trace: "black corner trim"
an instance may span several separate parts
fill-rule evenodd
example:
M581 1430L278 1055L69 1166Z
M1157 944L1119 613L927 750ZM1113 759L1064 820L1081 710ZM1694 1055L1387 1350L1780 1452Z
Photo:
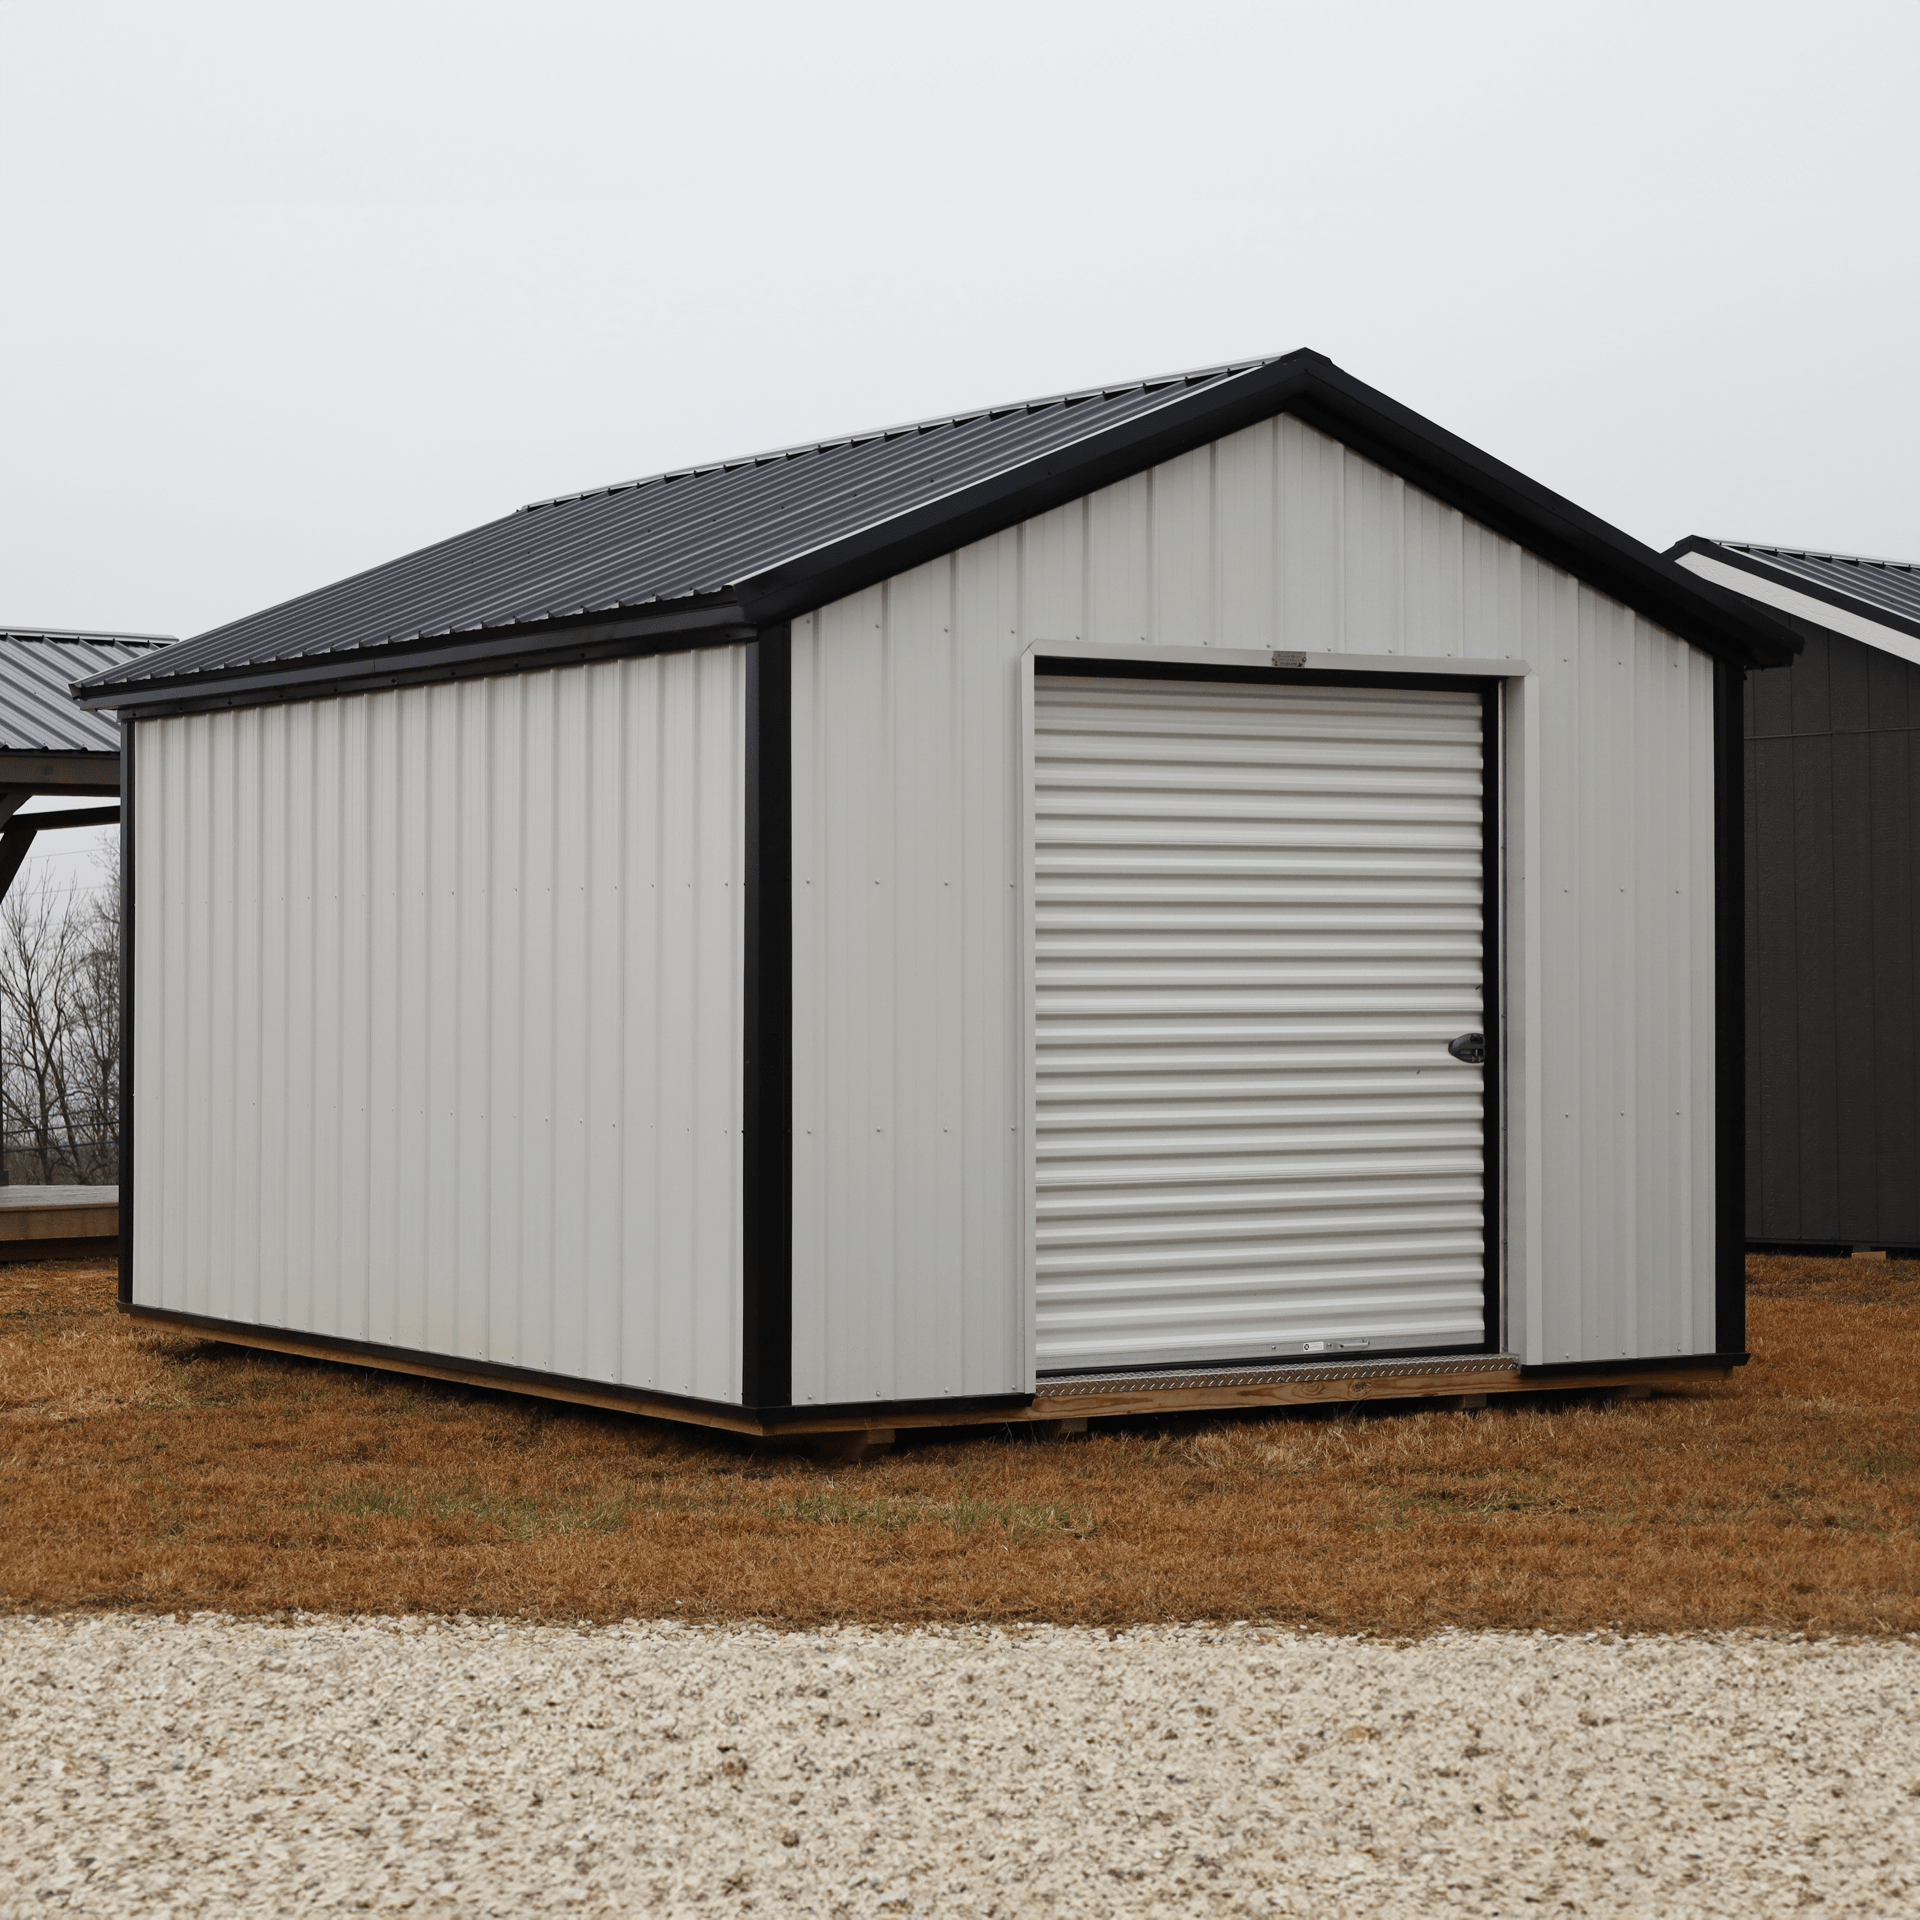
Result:
M746 648L743 1173L742 1186L742 1401L749 1411L786 1408L792 1399L792 1057L791 676L789 628L776 624Z
M1744 1351L1746 1344L1746 1041L1743 672L1725 661L1716 661L1714 688L1715 1153L1714 1342L1722 1352Z
M1565 1377L1570 1384L1577 1384L1581 1379L1623 1373L1664 1372L1747 1365L1750 1357L1745 1350L1689 1355L1638 1357L1574 1363L1523 1365L1517 1369L1521 1379L1527 1381L1544 1381Z
M135 722L123 717L120 723L120 941L119 964L120 1012L120 1078L118 1108L119 1302L125 1306L133 1301L134 1137L134 1058L135 810L134 806Z

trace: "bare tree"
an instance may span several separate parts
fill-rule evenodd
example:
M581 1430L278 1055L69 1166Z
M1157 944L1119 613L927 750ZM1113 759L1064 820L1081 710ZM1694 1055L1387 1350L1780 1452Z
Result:
M46 875L19 879L0 905L0 1128L4 1129L6 1179L37 1184L109 1184L118 1180L118 1106L120 1069L118 849L110 844L95 859L110 876L95 888L60 888Z

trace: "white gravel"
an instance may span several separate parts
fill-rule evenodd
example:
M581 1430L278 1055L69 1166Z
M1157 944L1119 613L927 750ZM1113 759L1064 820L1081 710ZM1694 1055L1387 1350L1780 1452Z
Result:
M779 1632L636 1623L601 1630L368 1619L271 1624L110 1616L0 1620L0 1914L278 1914L408 1908L449 1914L1090 1915L1772 1914L1815 1904L1827 1915L1920 1912L1920 1643L1449 1634L1408 1645L1235 1629Z

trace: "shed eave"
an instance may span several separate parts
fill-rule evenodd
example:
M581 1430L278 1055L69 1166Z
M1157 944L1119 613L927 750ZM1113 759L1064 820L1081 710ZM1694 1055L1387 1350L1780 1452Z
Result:
M304 658L127 682L102 675L73 686L72 697L87 710L109 710L132 716L359 692L494 673L515 672L646 652L676 650L752 637L754 629L735 600L704 598L608 616L533 621L386 645L334 650Z

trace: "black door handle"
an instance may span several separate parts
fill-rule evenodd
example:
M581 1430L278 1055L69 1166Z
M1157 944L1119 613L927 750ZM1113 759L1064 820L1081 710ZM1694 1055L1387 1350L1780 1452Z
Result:
M1480 1032L1469 1032L1458 1036L1448 1043L1447 1050L1453 1058L1467 1064L1484 1064L1487 1054L1485 1034Z

